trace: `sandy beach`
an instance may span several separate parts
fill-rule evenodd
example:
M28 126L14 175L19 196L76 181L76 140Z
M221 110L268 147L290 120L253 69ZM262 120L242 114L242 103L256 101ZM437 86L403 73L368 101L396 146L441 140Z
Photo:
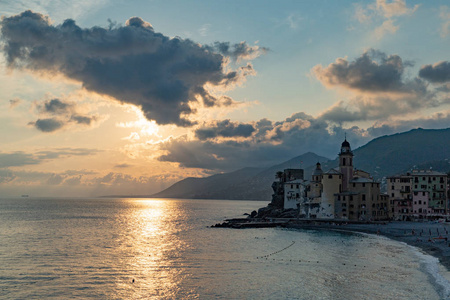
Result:
M425 252L439 259L440 263L450 270L450 224L445 223L427 222L390 222L383 224L351 224L339 225L323 224L319 225L303 224L296 224L288 227L298 228L319 229L338 230L349 231L382 235L392 239L400 241L419 248Z

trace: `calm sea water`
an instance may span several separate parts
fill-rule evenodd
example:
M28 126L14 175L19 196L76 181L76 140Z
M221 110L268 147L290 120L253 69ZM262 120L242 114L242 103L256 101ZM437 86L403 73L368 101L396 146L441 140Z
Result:
M449 273L434 259L406 245L379 236L318 231L274 229L252 229L238 230L207 227L226 218L236 217L265 205L265 202L243 201L140 199L28 199L0 199L0 298L5 299L198 299L447 299L450 294Z

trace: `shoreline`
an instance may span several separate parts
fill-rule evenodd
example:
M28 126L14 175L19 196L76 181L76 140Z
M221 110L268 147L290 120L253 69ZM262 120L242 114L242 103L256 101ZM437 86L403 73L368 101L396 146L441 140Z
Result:
M303 219L303 220L288 218L274 218L267 220L248 218L240 218L236 219L229 219L210 227L220 227L240 229L247 228L261 228L278 227L298 229L341 231L352 233L362 233L380 235L390 239L402 242L417 248L425 253L438 259L440 264L450 271L450 223L424 222L395 221L389 222L376 222L366 223L351 221L346 222L342 220L321 220Z
M403 242L411 246L418 248L424 252L438 259L441 264L450 272L450 224L443 223L423 222L406 222L391 222L383 224L349 224L339 225L323 224L319 225L315 224L308 224L292 223L286 224L285 228L310 229L317 230L326 229L324 230L341 231L363 233L381 235L394 240Z

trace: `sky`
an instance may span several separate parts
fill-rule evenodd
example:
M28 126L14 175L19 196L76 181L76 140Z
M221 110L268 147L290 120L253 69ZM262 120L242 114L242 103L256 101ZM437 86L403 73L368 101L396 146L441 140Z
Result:
M335 159L345 135L354 149L377 137L418 128L440 129L450 127L450 5L447 1L374 0L366 1L132 1L112 0L90 1L16 1L0 0L0 132L2 140L0 151L0 196L54 196L147 195L155 193L186 177L202 177L247 167L271 166L307 152Z

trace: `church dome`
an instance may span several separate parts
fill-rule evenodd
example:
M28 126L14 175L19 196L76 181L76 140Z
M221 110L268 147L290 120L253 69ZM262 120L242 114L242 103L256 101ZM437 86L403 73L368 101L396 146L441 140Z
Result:
M319 176L323 174L323 172L321 168L321 164L319 162L316 164L316 168L313 172L312 175L315 176Z
M352 149L351 151L350 143L345 139L341 146L341 149L340 154L352 154Z
M342 148L347 147L345 148L350 148L350 146L349 142L345 139L341 146Z

